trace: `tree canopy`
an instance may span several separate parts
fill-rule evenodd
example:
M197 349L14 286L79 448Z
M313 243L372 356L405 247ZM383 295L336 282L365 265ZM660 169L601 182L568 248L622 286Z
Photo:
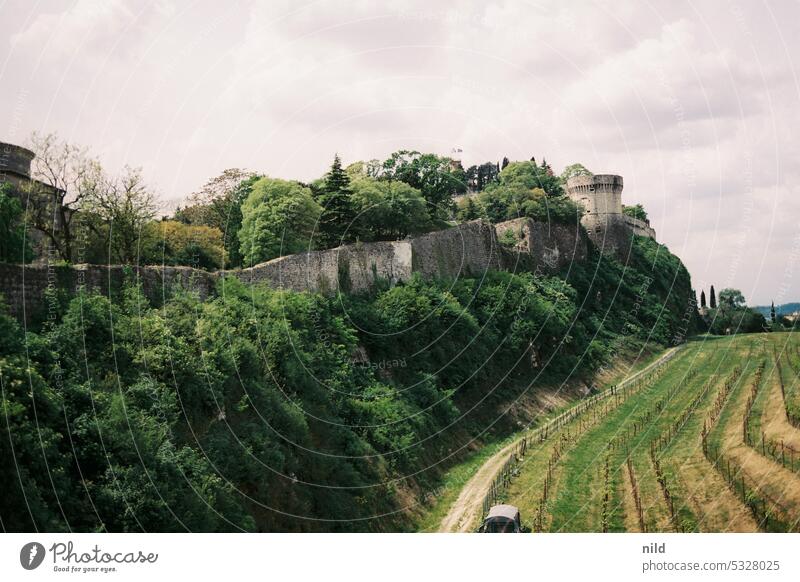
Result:
M313 236L322 208L313 199L310 189L292 181L269 178L261 178L253 184L252 190L242 205L242 227L238 233L245 265L251 265L280 256L304 251L313 248Z
M17 197L12 194L12 189L9 183L0 184L0 262L13 263L26 263L33 259L33 253L28 238L26 237L22 206Z

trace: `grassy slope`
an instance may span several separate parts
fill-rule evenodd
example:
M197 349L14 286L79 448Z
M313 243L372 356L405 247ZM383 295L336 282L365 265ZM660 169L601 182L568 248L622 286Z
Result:
M422 511L416 522L418 532L436 532L442 520L466 483L490 457L517 438L519 434L513 434L502 438L491 438L481 448L466 455L464 459L454 465L446 471L439 486L426 497L431 504ZM615 360L612 365L602 373L597 380L604 386L614 384L644 368L663 354L663 348L655 351L641 354L628 354ZM541 425L573 405L576 401L570 401L567 405L555 409L541 416L536 425ZM535 461L531 457L525 460L533 465ZM548 442L547 455L549 455L550 447Z
M759 524L719 471L703 455L700 435L718 393L737 365L744 370L730 393L709 440L722 446L726 460L755 484L755 491L780 501L795 521L800 515L800 477L743 442L742 429L747 400L756 378L755 371L761 360L767 362L749 418L752 430L759 432L774 411L777 375L772 361L773 346L800 359L800 339L794 334L777 333L721 338L701 338L690 343L661 378L614 409L578 437L559 461L555 480L556 494L551 495L545 529L552 531L620 531L641 529L636 514L626 457L630 454L648 531L757 531ZM538 506L545 472L555 438L551 444L529 454L509 490L506 500L520 507L524 521L532 519ZM676 512L676 523L672 523L666 501L649 456L650 443L665 433L685 411L687 420L659 456ZM774 435L793 439L796 430L787 423L775 424L769 424ZM605 473L606 458L610 469L608 478ZM612 449L608 445L613 441L620 445Z

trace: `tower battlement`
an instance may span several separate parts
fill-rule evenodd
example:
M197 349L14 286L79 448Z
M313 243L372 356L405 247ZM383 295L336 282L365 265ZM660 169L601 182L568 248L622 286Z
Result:
M13 177L19 180L26 180L30 178L30 174L31 164L35 156L33 152L23 147L7 143L0 142L0 174Z
M607 214L613 214L622 215L622 198L623 180L622 176L609 174L585 175L573 177L567 180L566 188L567 194L571 199L583 207L588 215Z
M631 234L649 237L655 239L655 231L646 223L623 214L622 200L623 180L622 176L610 174L599 174L597 175L581 175L568 178L566 185L566 192L569 198L585 210L580 220L595 245L603 251L620 256L625 254L629 244Z

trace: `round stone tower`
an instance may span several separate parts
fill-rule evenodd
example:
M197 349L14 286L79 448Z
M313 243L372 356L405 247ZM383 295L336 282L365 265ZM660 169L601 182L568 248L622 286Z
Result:
M11 144L0 142L0 174L12 175L18 178L29 179L31 163L35 156L33 152L23 147Z
M0 184L8 183L11 184L13 190L18 192L24 190L30 182L30 173L31 163L35 156L33 152L25 148L16 145L0 142Z
M581 219L581 223L594 243L603 251L621 255L627 248L629 233L622 210L622 199L623 179L620 175L601 174L575 176L567 180L566 191L569 197L585 210Z

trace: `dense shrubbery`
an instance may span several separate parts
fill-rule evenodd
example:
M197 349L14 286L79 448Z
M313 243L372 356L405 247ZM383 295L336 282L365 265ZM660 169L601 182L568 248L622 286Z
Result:
M223 233L219 229L207 226L195 226L176 221L161 221L148 223L143 230L141 244L141 263L147 264L188 265L196 268L211 269L222 268L226 263L226 256Z
M22 204L18 199L11 195L11 188L9 184L0 184L0 262L19 263L29 262L33 257L33 253L24 231Z
M719 294L719 301L716 308L708 310L703 319L709 332L716 335L723 335L735 333L745 333L760 332L768 329L765 317L759 312L746 306L745 298L739 290L733 289L723 289Z
M636 239L628 268L607 257L572 266L568 280L525 273L489 272L481 279L429 282L418 279L368 295L331 297L275 291L225 279L220 296L203 302L180 290L162 306L151 308L133 285L113 301L101 296L79 295L49 327L26 335L10 317L0 316L3 430L11 439L0 439L0 457L18 461L1 479L0 516L5 529L93 530L353 530L405 527L403 513L377 520L366 518L401 509L393 479L415 472L413 481L423 489L434 484L437 470L423 470L448 454L459 435L485 427L474 415L460 417L470 403L489 395L494 403L508 402L517 387L589 373L608 359L618 342L669 341L684 331L684 309L691 294L688 275L678 259L649 239Z
M461 202L458 214L460 219L467 220L482 217L494 222L500 222L521 217L528 217L539 221L576 224L581 216L576 204L565 196L561 179L553 175L548 166L539 166L533 161L527 162L511 162L500 172L496 181L487 185L477 197L477 203L472 196Z
M644 208L641 204L637 204L632 206L623 205L623 214L631 217L645 222L649 222L648 216Z
M262 178L253 185L251 192L242 205L242 226L239 232L239 238L244 264L248 266L280 256L309 250L312 246L312 237L322 210L312 197L311 190L296 182L269 178Z

